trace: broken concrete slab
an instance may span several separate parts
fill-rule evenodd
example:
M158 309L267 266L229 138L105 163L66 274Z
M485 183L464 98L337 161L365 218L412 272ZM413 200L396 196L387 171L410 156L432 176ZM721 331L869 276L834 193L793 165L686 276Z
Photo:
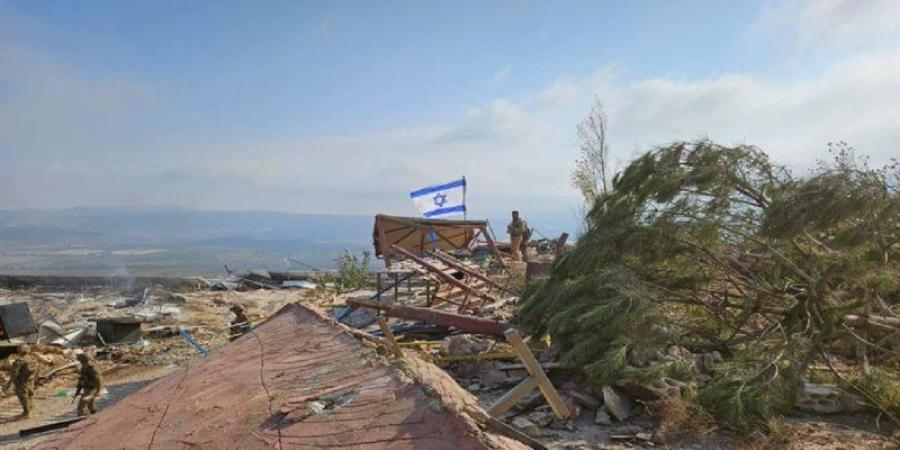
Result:
M620 421L627 420L631 414L631 404L627 397L621 396L610 386L604 386L602 389L604 404L614 417Z

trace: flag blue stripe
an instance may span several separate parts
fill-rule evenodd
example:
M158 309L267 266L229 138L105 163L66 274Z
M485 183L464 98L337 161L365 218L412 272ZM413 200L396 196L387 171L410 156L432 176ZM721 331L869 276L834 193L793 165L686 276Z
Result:
M425 212L423 217L430 217L457 212L465 212L466 208L465 205L458 205L453 207L441 208Z
M440 185L433 186L424 188L410 193L410 197L414 198L431 193L445 190L462 186L465 186L465 179L462 179Z

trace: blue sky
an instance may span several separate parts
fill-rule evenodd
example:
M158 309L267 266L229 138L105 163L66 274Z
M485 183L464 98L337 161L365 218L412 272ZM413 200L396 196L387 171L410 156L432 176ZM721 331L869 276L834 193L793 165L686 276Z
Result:
M574 127L595 96L607 105L614 158L620 166L636 153L672 140L707 136L728 143L754 143L771 151L776 159L801 169L809 165L831 140L845 139L880 163L897 154L900 93L900 3L892 1L690 2L145 2L117 1L67 2L0 0L0 114L0 208L132 205L163 205L210 209L267 209L301 212L414 214L406 193L423 185L467 174L474 211L488 216L511 207L570 217L579 200L567 181L575 154Z

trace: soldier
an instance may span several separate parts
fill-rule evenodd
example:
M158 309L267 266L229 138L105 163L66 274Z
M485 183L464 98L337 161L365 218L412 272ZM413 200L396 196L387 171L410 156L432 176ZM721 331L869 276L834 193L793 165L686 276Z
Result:
M90 358L87 354L83 353L78 355L78 359L81 364L80 374L75 394L76 398L80 393L81 397L78 403L77 410L79 416L85 416L97 413L95 402L100 393L102 385L102 379L98 371L91 362Z
M527 243L531 236L531 231L525 221L519 217L519 211L512 211L512 222L508 225L507 230L510 236L511 242L511 256L514 261L522 261L523 253L527 261Z
M230 309L235 316L231 323L229 331L229 340L233 341L249 331L251 326L249 318L246 315L242 306L238 305L233 305Z
M18 348L18 358L13 367L10 380L7 382L6 389L9 389L10 385L14 385L14 391L22 407L23 411L21 417L28 418L32 417L33 411L33 399L35 392L35 384L38 367L37 363L31 356L29 347L24 345Z

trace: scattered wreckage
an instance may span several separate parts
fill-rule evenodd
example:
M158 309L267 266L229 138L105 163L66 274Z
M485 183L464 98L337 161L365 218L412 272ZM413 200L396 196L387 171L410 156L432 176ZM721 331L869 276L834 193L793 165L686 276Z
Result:
M560 362L555 346L536 337L523 336L514 326L519 292L526 279L544 274L564 250L567 234L551 242L535 243L527 263L511 261L485 221L436 220L377 215L373 235L375 254L386 262L365 290L333 295L313 272L276 272L253 270L239 274L228 269L222 278L201 281L209 291L287 290L299 288L311 294L324 294L319 304L331 310L327 313L295 301L219 350L194 336L199 327L171 323L186 304L185 296L157 287L109 303L108 307L131 314L91 318L94 327L65 328L51 316L43 316L29 326L20 305L16 314L0 314L0 330L31 330L39 341L63 347L86 345L140 345L145 335L158 339L181 337L204 359L188 361L179 369L126 399L43 443L39 448L89 448L110 438L125 447L261 447L298 448L339 446L378 448L543 448L541 441L586 435L651 444L657 437L630 423L639 406L682 396L685 383L666 378L649 382L623 380L604 386L591 385ZM797 403L800 410L832 413L859 409L860 400L833 386L807 383ZM696 358L696 371L709 378L723 358L715 351L697 356L673 347L671 357ZM29 433L55 428L48 423ZM168 323L142 326L165 318Z

